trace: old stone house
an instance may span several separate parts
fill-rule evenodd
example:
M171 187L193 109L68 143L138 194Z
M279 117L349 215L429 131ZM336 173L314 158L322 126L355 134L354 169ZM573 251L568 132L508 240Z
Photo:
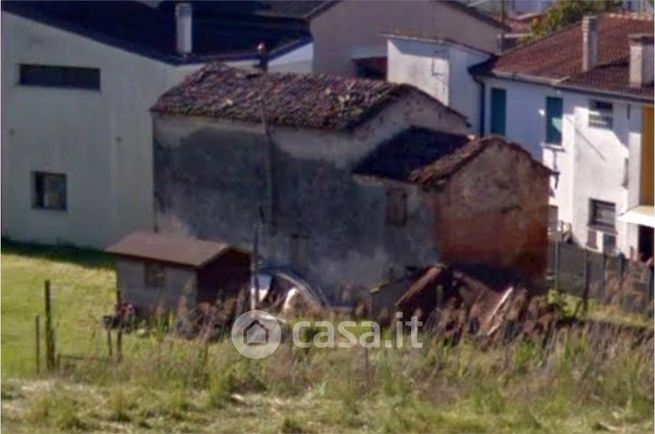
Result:
M339 300L342 289L352 286L370 287L441 260L464 260L469 245L475 261L488 261L497 266L524 266L520 257L528 251L544 255L541 244L546 235L547 203L547 171L517 147L497 138L471 141L465 118L411 85L319 75L265 74L212 63L163 95L153 108L154 136L156 229L161 232L219 241L259 254L267 265L287 266L324 290L333 303ZM497 255L515 247L516 251L499 261ZM537 272L541 259L531 269ZM431 193L438 186L440 194Z
M430 217L429 227L432 244L437 250L440 262L452 264L481 264L501 270L506 270L530 280L542 279L546 264L549 180L551 171L532 158L524 148L499 136L469 139L465 137L429 131L419 131L402 142L397 141L391 146L382 146L364 162L357 172L368 179L364 182L377 184L404 183L403 191L414 190L411 194L419 196ZM424 148L437 150L432 153Z
M428 253L424 245L426 225L408 223L425 221L425 211L414 197L387 196L384 190L367 191L357 184L351 173L354 167L380 144L412 125L462 134L467 132L466 119L412 86L376 81L320 75L266 74L235 69L219 64L213 64L196 73L161 97L153 109L154 125L156 228L160 231L225 242L243 249L252 250L254 229L259 228L260 253L269 264L289 266L333 295L343 284L371 285L377 283L392 265L405 263L409 265L426 260ZM405 205L408 224L400 228L385 222L385 208L400 200Z

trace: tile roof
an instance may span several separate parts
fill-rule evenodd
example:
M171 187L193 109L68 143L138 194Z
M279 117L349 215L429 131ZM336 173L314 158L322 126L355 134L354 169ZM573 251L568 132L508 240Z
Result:
M653 84L631 89L628 82L629 60L629 35L643 33L653 34L653 22L652 17L637 16L633 14L605 14L598 17L598 62L596 67L585 74L582 70L582 27L580 22L540 39L520 46L482 64L474 66L470 71L475 75L488 75L527 80L535 79L543 80L560 87L575 87L598 91L611 92L652 99L653 95Z
M256 57L256 46L261 42L265 43L272 57L282 53L293 47L308 43L311 38L306 24L300 20L293 20L293 13L287 12L276 2L194 2L193 53L187 56L180 55L176 50L174 2L163 2L157 7L152 7L138 1L90 1L1 1L2 11L87 37L102 43L172 64L204 62L217 59L236 60ZM278 15L262 16L259 12L270 10L262 3L275 3ZM306 9L299 5L288 9Z
M467 143L469 139L466 135L453 134L424 128L412 127L398 134L389 140L383 143L361 161L355 169L353 173L369 176L386 178L401 181L409 181L413 172L428 165Z
M269 123L275 125L337 130L351 129L366 121L389 104L410 93L424 97L447 110L453 111L411 85L390 83L385 81L350 78L320 74L264 73L257 71L233 68L217 62L208 65L187 77L183 82L163 94L152 108L152 112L180 115L211 117L241 122L258 123L262 122L262 107Z
M200 267L232 248L228 245L223 243L180 237L149 232L137 231L126 236L115 244L109 247L106 251L113 254L172 263L196 267Z
M411 181L424 187L437 186L443 181L449 178L489 147L496 146L510 147L518 152L522 153L526 158L530 159L537 168L545 173L550 174L550 170L532 158L532 156L520 145L509 141L503 137L495 135L491 135L480 138L475 138L464 145L447 154L428 165L413 172L410 177Z

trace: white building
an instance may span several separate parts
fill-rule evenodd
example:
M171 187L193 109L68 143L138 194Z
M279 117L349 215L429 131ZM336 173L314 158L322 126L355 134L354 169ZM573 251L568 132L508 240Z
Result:
M236 25L218 30L204 22L194 22L187 5L168 10L152 8L138 2L86 2L71 4L64 2L2 2L2 235L14 239L48 243L71 243L84 246L103 247L136 229L153 229L152 128L149 109L164 91L211 59L228 59L231 63L253 65L256 61L255 47L261 39L269 44L271 69L292 70L311 64L311 46L304 31L242 28ZM252 47L244 53L243 47Z
M400 77L400 81L412 81L410 71L422 65L423 72L415 74L418 87L434 95L435 89L460 88L454 83L474 79L483 84L484 90L473 103L469 93L456 101L449 92L439 98L453 107L459 106L479 132L501 134L521 144L553 170L551 197L553 220L572 235L575 241L592 249L611 251L618 250L631 257L641 254L647 258L653 255L653 133L653 17L607 14L559 31L470 68L466 62L449 61L447 86L441 81L441 75L427 68L440 62L441 52L444 42L426 41L421 49L414 47L415 57L409 60L395 51L399 38L390 37L389 78Z
M392 82L401 83L411 83L443 103L447 105L466 116L473 130L478 132L480 123L479 110L479 104L481 87L468 72L469 67L480 63L490 58L492 53L450 40L419 33L401 32L403 33L387 33L389 62L387 79Z

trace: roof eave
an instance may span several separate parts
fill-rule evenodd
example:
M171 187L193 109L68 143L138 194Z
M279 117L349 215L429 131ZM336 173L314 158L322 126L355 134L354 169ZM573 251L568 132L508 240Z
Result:
M525 74L504 72L502 71L490 71L488 72L473 73L472 75L477 78L496 78L529 83L554 87L560 89L574 92L605 96L641 102L653 102L653 96L643 96L588 87L577 85L562 83L569 77L559 78L548 78Z

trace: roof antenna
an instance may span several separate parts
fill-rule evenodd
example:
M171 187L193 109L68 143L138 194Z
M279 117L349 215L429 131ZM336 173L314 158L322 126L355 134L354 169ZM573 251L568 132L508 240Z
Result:
M268 50L264 42L260 42L257 47L257 53L259 60L258 68L264 73L268 71Z

